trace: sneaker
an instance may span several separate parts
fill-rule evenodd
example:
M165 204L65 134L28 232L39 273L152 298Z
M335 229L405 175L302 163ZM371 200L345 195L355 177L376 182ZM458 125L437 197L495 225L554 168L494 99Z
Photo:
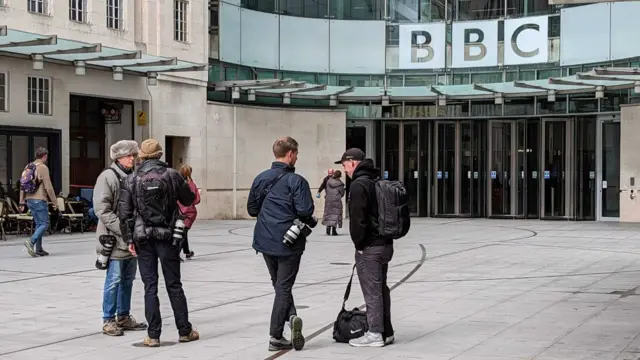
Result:
M179 337L179 342L183 343L195 341L199 340L199 333L195 330L193 328L189 334L189 335Z
M36 255L39 256L48 256L49 254L48 252L42 249L43 250L37 251L36 250Z
M297 351L302 350L305 344L305 339L302 333L303 322L301 318L293 314L290 318L289 323L291 330L291 343L293 344L293 348Z
M188 260L192 259L195 255L196 254L192 251L188 254L186 254L186 259Z
M103 334L110 336L120 336L124 335L124 333L122 329L118 326L114 318L109 320L106 320L103 325Z
M117 324L122 330L127 331L136 331L143 330L147 329L147 325L145 323L141 323L137 322L133 316L129 315L128 316L120 317L117 320Z
M36 257L36 253L34 250L33 245L30 239L26 239L28 240L25 240L24 244L27 250L27 251L31 257Z
M351 346L358 347L384 347L385 343L381 334L379 333L366 332L362 337L350 340L349 343Z
M385 338L384 340L384 344L385 346L393 344L395 341L395 336L393 335L390 336Z
M144 339L143 344L144 346L151 347L159 347L160 345L160 340L158 339L153 339L148 336L147 335Z
M291 341L287 340L286 338L282 337L278 339L271 337L269 343L269 351L274 351L289 350L293 347Z

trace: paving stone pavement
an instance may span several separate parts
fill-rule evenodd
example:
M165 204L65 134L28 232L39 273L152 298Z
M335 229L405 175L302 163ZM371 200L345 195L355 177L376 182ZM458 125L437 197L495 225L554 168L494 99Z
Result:
M294 292L307 337L313 333L303 351L283 354L280 359L440 359L471 360L558 359L636 360L640 358L640 296L635 292L640 284L640 225L609 223L455 219L414 219L410 234L397 242L389 273L392 296L392 316L398 342L385 348L357 349L332 341L331 330L318 331L335 320L353 260L353 248L345 229L339 237L326 237L322 228L310 237ZM273 292L264 262L251 248L252 221L199 221L189 234L196 258L183 264L183 281L190 308L190 319L202 335L200 342L176 345L177 336L166 292L162 286L159 294L164 318L162 339L168 345L155 349L135 347L145 333L127 333L122 338L101 335L101 301L104 272L94 269L95 234L54 235L45 238L44 246L52 255L44 258L29 258L20 240L10 236L0 247L0 359L38 360L57 359L77 360L182 359L266 359L274 354L267 351L268 329ZM135 280L132 313L144 321L142 283ZM364 303L357 284L347 305L354 308ZM424 264L421 244L426 250Z

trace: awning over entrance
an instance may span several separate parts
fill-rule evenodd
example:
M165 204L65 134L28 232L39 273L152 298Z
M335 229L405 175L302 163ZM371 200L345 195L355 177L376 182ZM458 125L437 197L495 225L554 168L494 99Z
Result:
M355 87L316 85L297 81L275 79L257 80L227 81L219 82L211 85L215 91L231 91L233 99L239 99L241 94L247 94L248 101L255 101L255 95L264 96L281 97L284 104L289 104L291 98L304 99L329 100L330 105L335 106L341 101L373 101L380 102L384 105L392 101L413 101L436 102L443 107L447 100L494 100L496 104L502 104L505 98L522 98L538 96L546 96L549 101L554 101L557 95L588 93L594 93L596 98L603 98L605 90L622 90L633 89L640 94L640 69L626 68L595 68L591 71L569 76L542 80L501 83L414 87Z
M56 35L43 35L10 29L0 24L0 56L5 56L32 59L34 70L41 70L44 66L44 62L48 62L75 66L76 75L84 75L87 68L91 68L112 71L114 80L121 80L124 73L140 76L146 76L150 85L155 85L158 73L184 71L201 71L206 69L207 65L178 60L177 58L171 58L147 55L138 50L133 51L107 47L101 45L63 39L59 39Z

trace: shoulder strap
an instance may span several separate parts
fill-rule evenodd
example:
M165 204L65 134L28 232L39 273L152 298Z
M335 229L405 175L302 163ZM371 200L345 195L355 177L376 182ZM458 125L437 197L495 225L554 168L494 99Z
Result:
M282 171L268 183L265 189L266 194L263 196L261 196L259 207L259 209L261 209L263 204L270 192L272 187L276 185L288 172L284 171Z
M356 267L356 264L354 264L352 269L352 273L346 289L345 292L343 299L342 309L345 309L346 302L348 299L349 298L352 284L352 282Z
M122 179L122 178L118 172L113 168L109 167L109 168L106 169L113 171L112 172L115 174L119 181L123 180Z

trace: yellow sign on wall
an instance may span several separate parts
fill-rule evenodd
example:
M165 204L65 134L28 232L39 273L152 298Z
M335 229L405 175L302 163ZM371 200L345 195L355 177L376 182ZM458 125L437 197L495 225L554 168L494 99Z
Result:
M147 124L147 116L146 112L142 111L137 111L136 116L137 122L137 126L146 126Z

